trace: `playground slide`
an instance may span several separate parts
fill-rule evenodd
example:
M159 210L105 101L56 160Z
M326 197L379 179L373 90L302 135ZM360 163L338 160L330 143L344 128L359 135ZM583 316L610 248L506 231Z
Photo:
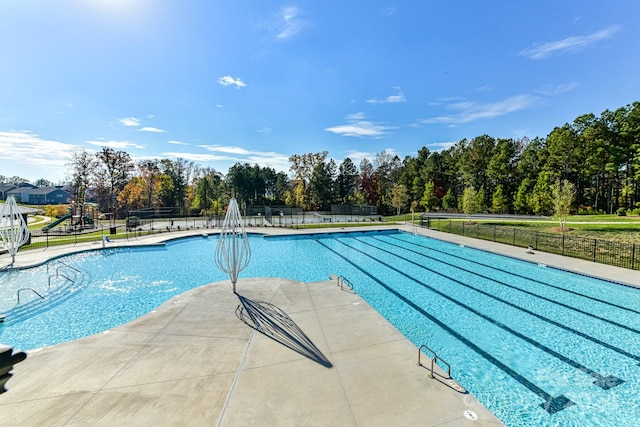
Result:
M67 214L50 224L42 228L42 231L48 231L64 221L72 217L72 215L71 214Z

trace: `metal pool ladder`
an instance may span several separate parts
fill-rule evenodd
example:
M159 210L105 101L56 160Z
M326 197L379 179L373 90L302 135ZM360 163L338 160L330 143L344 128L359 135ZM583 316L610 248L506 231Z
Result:
M451 378L451 369L449 363L437 355L437 353L426 345L421 345L418 349L418 366L425 366L421 364L421 360L422 348L426 349L429 353L433 354L433 357L430 357L431 362L430 371L430 375L429 373L430 378L435 378L433 373L434 371L434 364L438 364L438 361L445 365L447 369L448 378Z
M337 278L338 285L342 291L346 286L348 290L353 290L353 285L348 279L341 275L340 274Z

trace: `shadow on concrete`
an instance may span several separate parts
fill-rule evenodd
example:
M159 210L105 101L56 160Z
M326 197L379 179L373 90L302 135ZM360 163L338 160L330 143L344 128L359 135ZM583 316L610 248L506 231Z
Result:
M240 305L236 309L236 316L246 324L257 331L279 343L327 368L331 368L333 365L289 316L275 305L262 301L255 301L238 294L237 295L240 301Z

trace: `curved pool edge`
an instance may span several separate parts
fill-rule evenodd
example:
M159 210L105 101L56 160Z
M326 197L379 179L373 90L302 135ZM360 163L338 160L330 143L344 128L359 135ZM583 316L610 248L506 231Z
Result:
M117 423L126 418L133 425L188 423L226 426L245 425L258 418L268 425L371 425L375 423L409 425L465 424L464 411L472 411L487 425L504 425L471 395L459 393L439 381L430 379L424 369L416 365L415 346L356 294L344 292L332 281L306 283L285 279L261 278L240 278L237 292L243 297L272 303L289 316L330 363L330 368L318 363L245 325L234 314L239 302L228 281L215 282L188 291L171 298L155 310L132 321L104 332L31 352L26 360L15 368L10 390L0 397L0 410L8 424L20 425ZM348 328L354 322L359 322L358 328Z
M150 235L141 236L131 240L115 239L107 243L103 247L101 241L53 246L42 249L33 249L26 251L19 251L16 257L16 261L10 269L18 270L41 266L52 260L65 256L86 252L117 248L155 246L163 246L167 243L187 238L194 238L219 234L221 229L194 229L190 230L166 232ZM279 236L345 232L359 232L380 229L386 230L393 229L401 229L399 225L376 225L375 227L371 226L298 229L259 227L247 229L247 235ZM8 253L0 254L0 265L9 265L11 258Z

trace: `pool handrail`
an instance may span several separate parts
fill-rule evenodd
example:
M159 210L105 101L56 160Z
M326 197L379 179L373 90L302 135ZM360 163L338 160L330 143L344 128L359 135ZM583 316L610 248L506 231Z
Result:
M429 351L434 357L429 357L431 361L430 374L430 378L434 378L434 364L437 364L439 361L446 365L448 378L451 378L451 369L450 364L443 359L437 355L437 353L426 345L422 344L418 349L418 366L425 366L421 364L421 356L423 348Z
M345 284L346 286L349 290L353 290L353 284L345 277L341 275L340 274L337 278L338 285L342 291L344 289Z
M46 298L43 296L34 289L29 287L25 288L22 288L18 289L17 294L17 303L19 306L20 302L20 292L25 290L29 290L36 294L39 297L44 300Z

